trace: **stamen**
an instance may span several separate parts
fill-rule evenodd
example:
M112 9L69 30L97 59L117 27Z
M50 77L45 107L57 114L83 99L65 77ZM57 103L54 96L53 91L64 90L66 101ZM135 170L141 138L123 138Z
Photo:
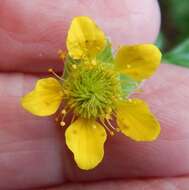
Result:
M110 114L106 114L105 118L107 119L105 120L110 120L111 118Z
M66 110L68 106L69 105L62 106L64 105L60 106L63 107L62 110L59 111L55 119L56 123L57 121L61 127L65 126L65 124L64 119L67 113L67 110Z
M60 124L61 127L64 127L66 123L63 121L61 121Z
M65 118L67 114L65 114L63 115L61 120L64 121Z
M116 130L116 129L111 123L109 120L106 120L106 121L110 127L114 130Z
M60 124L61 127L65 126L65 122L64 121L65 115L63 115L61 119Z
M113 136L115 135L113 131L110 131L110 135Z
M95 62L97 61L93 59L91 63L91 64L95 66L97 63Z
M59 112L55 119L56 122L59 122L61 119L61 113Z
M63 81L63 77L62 79L59 75L57 75L51 67L50 69L49 67L48 72L53 74L57 79L58 77L58 79Z
M111 136L114 136L114 132L110 129L109 128L105 123L103 120L100 120L105 128L109 133Z
M77 69L77 65L75 64L73 64L72 67L73 69Z
M65 105L64 109L61 109L63 110L59 113L61 116L60 126L62 127L65 126L66 123L64 122L65 118L67 115L71 110L68 105ZM68 108L68 109L67 110L67 108Z
M117 127L115 128L117 132L120 132L121 131L119 127Z
M65 109L64 108L61 112L62 115L65 115L67 113Z
M131 102L132 102L132 99L129 98L128 101Z
M58 56L60 60L61 58L62 62L65 58L66 56L66 51L58 50Z
M76 115L74 113L71 120L71 123L73 123L76 117Z

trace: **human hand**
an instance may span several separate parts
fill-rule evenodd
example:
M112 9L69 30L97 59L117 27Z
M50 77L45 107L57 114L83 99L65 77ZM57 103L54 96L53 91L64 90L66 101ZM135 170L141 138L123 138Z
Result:
M57 50L64 48L67 29L73 16L82 15L91 16L113 41L115 49L119 44L153 42L157 35L159 27L159 12L156 0L143 0L142 3L136 0L102 1L77 0L69 1L64 0L51 1L35 0L31 1L17 0L13 1L9 0L0 1L0 97L0 121L1 125L0 132L0 189L22 189L43 188L58 185L63 187L51 189L100 189L108 188L112 190L119 188L132 190L143 187L147 189L168 189L175 184L182 189L187 188L187 176L189 169L189 158L188 145L189 133L187 128L189 123L188 113L189 109L189 88L186 83L189 76L189 70L170 65L162 65L154 77L145 83L143 92L139 96L147 100L160 121L162 128L161 137L154 143L136 143L120 135L109 138L105 146L105 158L99 167L91 171L81 171L76 166L64 143L64 132L54 125L52 118L38 118L24 111L20 105L20 97L31 89L34 85L36 80L51 66L61 72L62 64L57 59ZM74 182L93 182L85 185L74 184ZM170 179L164 177L182 176L186 177ZM136 182L129 179L146 178ZM162 177L159 181L151 177ZM63 185L69 181L70 185ZM94 182L100 179L103 182Z

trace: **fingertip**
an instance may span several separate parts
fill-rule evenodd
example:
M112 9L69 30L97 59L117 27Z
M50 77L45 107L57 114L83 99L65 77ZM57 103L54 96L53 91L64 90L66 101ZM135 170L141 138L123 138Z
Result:
M47 68L52 67L61 70L61 64L58 64L58 58L57 53L58 49L65 49L65 41L68 28L72 18L79 15L86 15L92 17L100 27L104 30L108 37L110 37L115 49L118 45L134 43L154 42L158 34L160 22L160 14L158 4L156 0L145 0L141 1L135 0L116 0L104 1L98 0L94 1L90 0L86 1L78 1L60 0L55 2L50 0L44 1L22 1L16 0L13 5L11 0L7 0L5 5L0 7L1 12L0 33L0 70L5 71L43 72L47 70Z

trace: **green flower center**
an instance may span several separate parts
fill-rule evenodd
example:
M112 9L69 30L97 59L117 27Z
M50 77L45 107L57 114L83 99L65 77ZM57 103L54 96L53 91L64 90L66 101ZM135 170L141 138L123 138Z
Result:
M116 72L106 67L102 64L97 64L95 65L82 63L76 67L78 68L72 70L69 74L68 78L64 82L63 86L66 93L65 99L67 104L73 111L77 115L81 117L89 119L104 118L108 115L110 115L115 108L116 101L119 97L120 93L120 87L119 82L117 78Z

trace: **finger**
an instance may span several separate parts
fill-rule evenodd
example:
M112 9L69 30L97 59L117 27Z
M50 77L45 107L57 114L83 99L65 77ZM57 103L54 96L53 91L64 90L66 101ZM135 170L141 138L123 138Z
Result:
M146 100L149 104L152 110L157 117L161 124L161 134L158 140L152 143L140 143L134 142L122 135L118 135L108 140L105 149L105 157L102 165L92 172L85 173L75 169L75 173L71 175L69 179L76 181L79 180L91 180L98 179L132 177L132 178L141 177L177 176L189 174L189 154L188 150L189 144L189 119L188 115L189 111L189 88L188 84L189 74L188 70L179 67L167 65L161 65L161 67L152 79L144 83L143 90L144 92L137 96ZM178 73L182 73L182 75L178 79Z
M31 89L37 77L26 75L13 74L11 75L1 74L0 81L0 103L1 107L0 112L0 121L1 125L0 130L0 180L0 189L15 188L28 188L59 184L69 181L90 181L108 179L112 179L160 176L177 176L189 174L189 154L188 150L189 142L189 131L188 129L189 119L186 114L189 112L189 87L187 83L189 76L188 70L174 66L168 65L162 65L156 75L150 80L144 84L144 91L142 97L149 101L152 109L158 117L161 123L162 130L160 138L156 141L152 143L136 143L121 134L108 139L105 148L105 156L103 162L95 169L91 171L83 171L77 168L72 155L65 146L64 141L64 132L54 125L52 118L39 118L25 112L21 107L19 101L21 95ZM178 79L178 73L182 74Z
M11 75L6 73L0 75L0 103L1 107L0 114L0 145L1 143L0 150L0 189L21 189L37 187L48 184L56 184L62 182L63 178L63 169L62 165L64 162L63 155L65 155L63 145L62 137L60 133L52 120L48 118L40 118L34 117L24 111L20 105L20 99L23 94L31 88L37 77L33 76L26 76L22 74L15 74Z
M45 72L50 67L56 68L62 71L62 63L58 64L57 55L57 51L60 49L65 49L65 40L67 31L71 20L74 16L85 15L92 17L113 41L114 47L127 43L132 43L153 42L157 35L159 28L160 20L159 9L156 0L145 0L141 1L135 0L116 0L118 1L111 0L107 2L99 0L95 1L95 4L92 0L79 2L81 1L60 0L56 1L46 0L47 1L39 0L27 1L19 0L15 0L13 4L11 0L7 0L0 3L0 70L3 71Z
M118 190L116 189L123 190L140 190L138 189L147 190L169 190L173 189L178 190L188 190L189 182L189 178L187 177L181 177L177 178L167 178L139 180L130 180L114 181L116 180L88 183L68 184L67 184L60 187L49 188L41 189L42 190L98 190L96 189L101 190L107 189L110 190Z

